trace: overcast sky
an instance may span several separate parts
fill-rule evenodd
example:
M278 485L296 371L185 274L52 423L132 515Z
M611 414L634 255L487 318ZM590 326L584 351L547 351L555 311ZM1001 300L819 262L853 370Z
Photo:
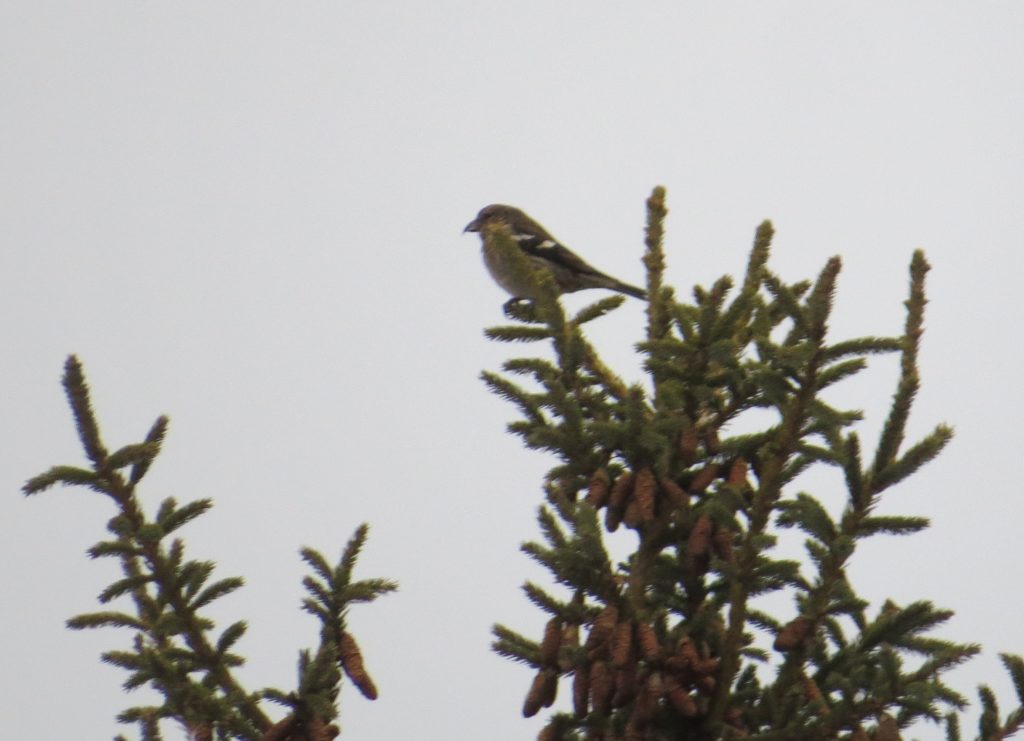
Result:
M460 230L489 201L519 204L592 263L626 281L640 284L644 199L657 183L668 187L668 278L681 291L742 271L755 227L765 217L776 223L773 267L789 281L813 276L833 253L843 256L834 337L900 332L910 254L922 246L932 263L921 394L910 431L917 437L945 420L958 435L944 456L884 498L880 512L929 516L934 527L912 538L869 541L854 559L854 584L872 601L929 599L958 613L937 635L985 644L985 654L954 674L953 685L972 696L979 681L992 683L1007 709L1014 703L995 653L1024 650L1020 554L1021 285L1024 224L1024 6L1017 2L515 2L62 2L0 1L0 310L2 317L0 420L0 562L4 565L3 654L4 737L104 739L123 729L112 718L131 701L119 691L125 673L98 663L100 651L125 647L128 633L65 631L67 616L96 609L95 595L116 576L116 565L84 557L114 511L99 495L62 489L28 501L17 492L25 479L53 465L83 462L58 380L67 353L81 355L109 446L139 441L158 413L171 415L169 439L142 492L152 509L162 497L215 498L217 508L184 531L193 558L218 560L220 576L244 575L249 585L214 610L221 623L249 618L244 679L252 686L294 687L297 649L316 644L316 623L300 611L303 544L335 557L359 522L373 527L357 574L397 579L402 591L353 612L351 622L382 696L373 704L344 689L343 738L516 740L534 737L542 720L519 717L530 673L487 650L492 622L537 635L543 619L517 589L525 578L544 578L517 546L535 535L540 479L553 460L525 450L503 430L515 410L483 389L477 374L521 349L487 343L481 329L502 322L503 293L485 276L477 238ZM634 301L593 327L592 338L627 380L642 380L633 345L644 327L643 303ZM841 400L868 413L862 433L873 442L895 383L895 362L884 361L850 385ZM813 492L839 508L839 481ZM569 296L573 308L600 294Z

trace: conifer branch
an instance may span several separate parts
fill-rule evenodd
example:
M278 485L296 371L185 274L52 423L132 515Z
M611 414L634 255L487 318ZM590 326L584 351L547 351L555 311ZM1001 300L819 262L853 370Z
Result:
M89 388L85 381L81 364L76 356L72 355L66 360L63 381L64 388L75 420L75 426L84 450L88 458L97 468L102 467L107 457L107 451L100 438L100 434L91 403Z
M879 475L896 457L903 440L911 407L920 385L917 361L920 339L923 333L923 321L924 309L927 302L924 291L925 277L930 268L922 250L915 250L910 267L910 295L905 304L907 311L905 330L902 339L901 374L888 417L882 431L872 470L874 476Z
M911 266L911 294L904 336L827 340L840 259L830 258L814 282L785 283L766 267L773 233L770 221L759 226L738 293L728 275L694 293L692 303L679 302L664 283L664 190L657 188L649 199L645 257L650 301L646 339L638 345L655 394L650 400L639 384L627 385L606 369L578 326L604 313L603 301L580 312L572 323L545 326L555 344L555 361L520 358L505 364L505 372L529 375L543 390L531 393L488 375L488 385L526 410L513 429L531 445L553 451L562 461L548 473L539 523L546 542L522 546L573 596L572 602L534 583L524 588L530 601L549 616L543 640L535 641L505 628L495 628L495 650L536 670L523 710L528 717L551 704L560 675L572 680L574 713L554 713L540 738L662 739L667 738L847 739L894 738L915 720L941 721L944 709L964 707L964 698L942 683L942 675L979 651L974 644L956 644L927 635L952 614L921 600L903 608L888 602L874 619L848 579L847 567L861 539L877 535L909 535L929 525L925 517L874 515L878 496L939 454L952 435L944 425L902 452L903 431L917 385L916 359L922 324L926 262L918 252ZM859 437L849 429L864 415L823 401L819 395L865 369L870 355L902 352L901 379L873 465L865 467ZM794 479L817 464L841 467L847 490L846 509L834 515L815 493L789 493ZM774 557L775 527L797 527L806 534L807 564ZM798 613L786 621L757 609L751 599L781 589L793 594ZM602 534L625 527L636 533L636 546L624 561L613 566L602 544ZM1000 720L992 695L984 693L984 740L1015 726L1024 710ZM753 432L729 436L730 424L749 410L772 410L778 417ZM752 644L756 632L768 633L780 658L771 681L763 684L757 675L772 654ZM1024 664L1008 662L1017 684L1024 684ZM959 738L955 720L947 720L947 733Z
M669 329L668 314L668 306L671 301L670 295L664 294L662 289L665 261L663 248L664 220L667 215L667 209L665 203L665 189L659 186L654 188L646 203L646 219L645 238L646 250L643 260L647 273L648 317L647 340L652 341L663 338Z
M368 531L365 525L357 530L336 567L329 567L320 555L307 549L303 554L321 579L306 580L314 599L310 601L323 626L318 652L302 654L298 692L286 693L276 689L253 694L243 689L231 671L245 661L231 650L247 631L246 621L235 621L216 637L213 622L199 613L202 608L242 587L243 579L234 577L213 580L214 562L185 559L183 541L168 537L213 506L205 499L180 505L173 497L163 500L153 520L146 516L135 490L159 452L169 424L166 417L158 418L142 443L128 444L109 454L102 441L80 362L73 355L65 365L64 385L91 470L61 465L28 480L22 490L29 496L57 484L84 486L112 498L119 511L107 526L114 539L100 541L89 550L90 557L118 557L123 575L99 594L101 603L128 597L135 606L135 615L121 609L87 613L69 619L68 628L126 628L134 633L131 650L104 652L102 660L130 672L124 684L128 691L148 684L163 696L163 705L130 707L118 715L119 722L137 723L144 738L159 739L159 721L172 718L188 728L192 738L291 739L331 739L338 733L329 723L337 715L336 700L342 669L365 696L374 699L377 691L364 668L358 646L343 625L349 605L372 600L397 588L387 579L351 580L351 573ZM294 711L286 720L274 725L258 706L261 699L281 700Z

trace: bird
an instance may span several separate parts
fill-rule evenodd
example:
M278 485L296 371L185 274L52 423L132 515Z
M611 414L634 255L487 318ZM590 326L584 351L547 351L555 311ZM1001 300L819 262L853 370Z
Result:
M503 224L510 230L512 238L535 266L544 268L552 275L559 294L594 288L607 289L645 300L647 295L643 289L625 283L596 269L558 241L543 227L519 208L503 204L490 204L481 209L475 218L464 228L463 233L472 232L480 234L485 265L496 283L512 296L508 304L523 299L537 299L535 284L521 281L511 274L494 245L490 243L485 227L495 224Z

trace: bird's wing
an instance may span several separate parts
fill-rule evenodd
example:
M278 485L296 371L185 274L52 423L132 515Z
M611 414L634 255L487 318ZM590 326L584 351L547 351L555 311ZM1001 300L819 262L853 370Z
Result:
M602 273L587 263L570 250L551 238L525 233L519 233L512 236L520 247L529 255L540 258L565 267L575 272L589 274L604 277Z

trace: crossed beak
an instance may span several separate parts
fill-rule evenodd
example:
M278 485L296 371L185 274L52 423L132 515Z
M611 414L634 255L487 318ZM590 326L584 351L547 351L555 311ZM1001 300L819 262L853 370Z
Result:
M464 233L469 232L480 232L480 224L479 219L475 219L468 224L467 224L463 231Z

